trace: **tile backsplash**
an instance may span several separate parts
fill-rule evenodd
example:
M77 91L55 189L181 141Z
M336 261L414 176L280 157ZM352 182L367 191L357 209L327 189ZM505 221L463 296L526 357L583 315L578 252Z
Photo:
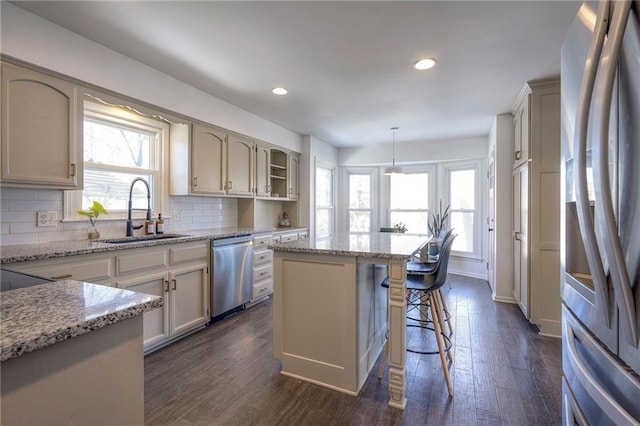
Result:
M62 222L63 212L63 192L56 190L43 190L12 188L1 188L0 193L0 244L5 245L27 244L57 241L82 240L87 238L88 221ZM223 198L180 196L170 196L163 212L163 218L165 222L165 232L182 232L212 228L237 226L237 200L233 198ZM98 223L102 238L125 236L125 220L108 220L101 217ZM56 211L57 219L54 227L36 227L38 211ZM179 216L178 220L171 220L173 211Z

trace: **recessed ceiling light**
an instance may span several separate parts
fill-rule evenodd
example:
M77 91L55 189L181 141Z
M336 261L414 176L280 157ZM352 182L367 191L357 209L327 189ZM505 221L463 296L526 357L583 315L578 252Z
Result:
M424 58L426 59L421 59L415 62L414 64L414 68L418 70L426 70L431 68L435 66L436 62L434 59L430 58Z
M277 95L285 95L289 92L288 91L286 88L282 87L276 87L272 89L272 93L276 94Z

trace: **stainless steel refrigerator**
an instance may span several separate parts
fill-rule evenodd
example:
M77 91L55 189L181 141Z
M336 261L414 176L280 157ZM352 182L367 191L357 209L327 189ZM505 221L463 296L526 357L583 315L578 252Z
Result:
M621 1L584 2L562 45L561 101L562 105L562 172L563 189L561 246L562 250L561 292L563 303L563 424L615 425L640 424L640 67L640 0L631 2Z

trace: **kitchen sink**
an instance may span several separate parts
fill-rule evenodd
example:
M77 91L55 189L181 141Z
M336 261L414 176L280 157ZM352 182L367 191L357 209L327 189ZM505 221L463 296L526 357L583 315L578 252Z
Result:
M108 243L113 244L123 244L140 242L161 240L178 238L191 236L184 234L162 234L158 235L139 236L116 238L108 239L96 240L96 242Z

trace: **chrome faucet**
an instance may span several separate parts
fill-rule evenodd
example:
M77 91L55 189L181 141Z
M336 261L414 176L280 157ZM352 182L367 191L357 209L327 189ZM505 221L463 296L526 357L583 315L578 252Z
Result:
M132 194L133 188L135 183L139 181L143 182L146 187L147 191L148 207L147 206L146 220L151 220L150 193L150 187L148 183L144 178L138 177L133 180L130 187L129 197L128 204L128 213L126 225L126 236L133 236L134 229L140 229L145 225L133 226L132 215L132 210L144 210L142 209L132 209Z

